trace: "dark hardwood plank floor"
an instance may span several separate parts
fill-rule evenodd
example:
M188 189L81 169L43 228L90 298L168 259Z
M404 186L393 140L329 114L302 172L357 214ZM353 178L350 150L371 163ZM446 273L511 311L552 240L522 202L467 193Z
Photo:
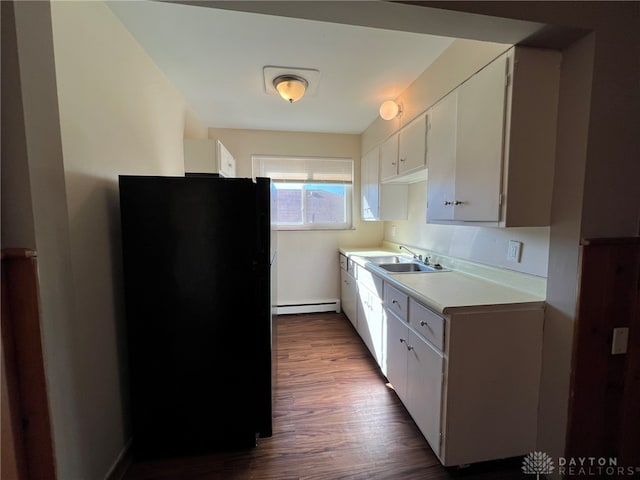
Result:
M216 479L261 480L411 479L436 480L462 477L471 480L507 480L532 478L520 472L520 459L481 464L459 469L446 469L442 467L393 391L385 382L376 365L349 322L342 314L323 314L280 316L277 321L277 378L273 437L260 439L256 448L249 451L217 453L199 457L133 463L125 476L125 480L212 480Z

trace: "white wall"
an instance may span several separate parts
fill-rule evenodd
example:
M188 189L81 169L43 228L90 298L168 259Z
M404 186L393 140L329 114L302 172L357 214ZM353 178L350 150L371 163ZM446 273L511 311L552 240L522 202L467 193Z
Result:
M547 303L543 344L544 348L541 396L539 411L539 423L544 426L539 432L539 441L546 451L558 454L564 450L564 434L558 433L558 427L567 423L567 411L566 400L568 396L572 345L578 288L579 253L577 246L580 240L581 218L585 168L586 142L590 113L588 98L591 94L592 80L594 35L592 34L564 50L558 122L558 127L562 132L557 145L557 154L560 160L555 164L551 238L552 246L549 257L549 277L547 285Z
M281 231L277 233L278 251L278 305L315 303L339 299L339 274L337 250L341 246L378 246L382 240L382 222L361 222L360 217L360 135L352 135L268 131L258 130L209 129L209 137L221 140L237 160L237 176L248 177L252 176L251 165L252 155L288 155L342 157L353 159L355 180L354 191L354 230L332 231Z
M22 102L11 105L16 133L26 136L22 148L17 140L10 151L3 148L3 165L6 151L22 152L10 172L17 181L11 199L18 208L32 213L19 220L13 217L2 220L11 235L3 236L3 246L28 246L37 248L40 278L41 316L58 476L62 479L85 480L103 479L129 439L124 346L117 175L122 173L183 174L182 136L207 137L206 128L191 114L186 103L102 2L20 2L16 3L17 46Z

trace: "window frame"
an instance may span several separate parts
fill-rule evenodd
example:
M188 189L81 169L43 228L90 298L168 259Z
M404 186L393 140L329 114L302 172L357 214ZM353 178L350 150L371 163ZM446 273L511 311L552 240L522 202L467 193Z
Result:
M280 231L331 231L354 230L354 162L352 158L340 157L317 157L295 156L265 155L252 155L253 177L264 177L271 178L272 186L272 194L277 185L301 185L301 224L283 224L277 223L277 219L272 222L272 229ZM333 223L321 222L315 223L307 221L308 199L307 192L309 187L320 186L324 184L344 186L344 192L343 211L346 221ZM298 160L310 164L317 163L322 166L325 174L331 176L331 169L326 167L332 162L342 163L343 168L336 168L336 172L340 172L344 175L344 164L348 164L349 175L347 180L325 180L313 178L301 179L299 170L290 173L291 178L272 178L264 172L269 170L269 162L294 162ZM280 172L279 177L286 177L288 172ZM272 196L272 208L278 208ZM308 176L315 176L315 171L308 171ZM333 176L339 176L335 172ZM322 172L318 175L322 177Z

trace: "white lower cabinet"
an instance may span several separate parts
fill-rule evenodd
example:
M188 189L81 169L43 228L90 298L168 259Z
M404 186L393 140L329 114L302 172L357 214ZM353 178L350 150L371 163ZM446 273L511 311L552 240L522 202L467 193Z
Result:
M357 329L360 336L372 355L380 365L383 360L383 344L382 340L383 326L383 308L381 299L366 288L358 288L358 306L359 310L358 315L358 324Z
M435 347L417 334L404 319L399 318L394 312L402 301L398 298L404 296L408 300L406 295L389 285L385 285L385 304L387 313L386 322L387 377L399 397L437 456L440 452L441 418L443 376L443 354Z
M413 331L409 330L408 337L407 391L405 404L416 424L436 454L440 456L441 409L442 401L443 369L443 354L430 344L419 337Z
M542 307L510 305L456 309L442 317L392 285L384 282L384 306L386 314L383 327L386 349L384 370L394 389L442 464L448 466L467 464L528 454L536 448L538 394L541 363L543 311Z
M386 322L386 369L386 375L399 398L405 403L407 398L407 353L408 329L407 325L392 313L387 311Z
M340 271L341 275L341 307L346 316L347 316L355 328L357 328L357 286L355 277L345 269L342 267Z
M384 313L382 301L382 293L383 283L382 279L363 268L359 266L357 267L357 281L358 291L357 295L358 311L358 319L357 330L360 336L374 358L379 365L383 365L383 321Z

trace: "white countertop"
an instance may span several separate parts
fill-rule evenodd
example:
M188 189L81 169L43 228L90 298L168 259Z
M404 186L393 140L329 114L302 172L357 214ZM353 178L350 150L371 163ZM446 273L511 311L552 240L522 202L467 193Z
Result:
M545 298L535 294L512 288L496 282L460 272L452 271L425 273L387 273L382 276L379 268L370 268L372 264L366 261L366 257L390 255L397 255L397 252L374 248L350 249L341 248L340 252L354 259L358 264L380 276L386 281L423 303L437 312L445 314L450 313L454 309L468 309L474 307L518 306L535 307L543 308Z

